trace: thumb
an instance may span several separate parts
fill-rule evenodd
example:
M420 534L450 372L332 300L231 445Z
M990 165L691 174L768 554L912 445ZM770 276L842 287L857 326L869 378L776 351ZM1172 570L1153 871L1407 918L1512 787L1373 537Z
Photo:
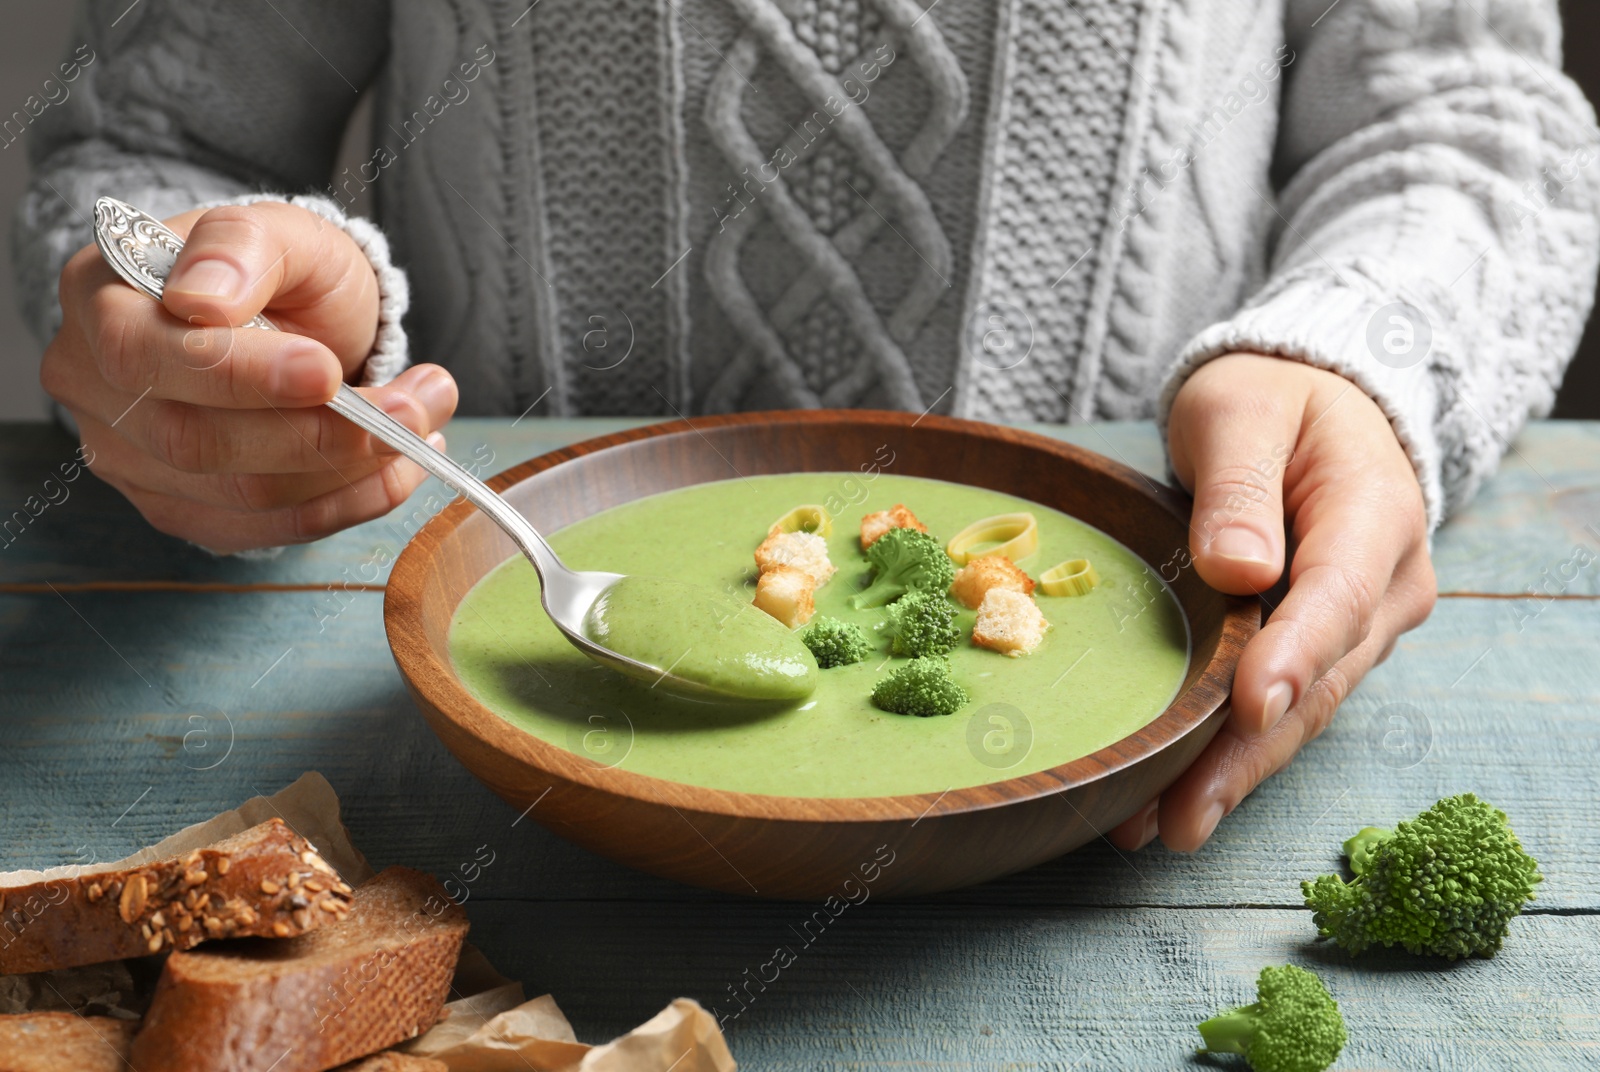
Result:
M1214 588L1234 594L1253 594L1272 588L1283 572L1286 552L1283 501L1284 471L1292 455L1299 421L1274 405L1271 412L1235 392L1226 397L1213 397L1200 405L1174 409L1170 439L1174 471L1195 499L1190 524L1190 549L1201 577Z
M239 326L265 311L279 328L314 338L328 347L338 359L346 376L361 366L373 347L377 329L378 297L376 276L364 253L344 231L306 209L280 202L260 202L246 206L224 206L204 212L194 223L164 289L163 305L182 321L205 326Z

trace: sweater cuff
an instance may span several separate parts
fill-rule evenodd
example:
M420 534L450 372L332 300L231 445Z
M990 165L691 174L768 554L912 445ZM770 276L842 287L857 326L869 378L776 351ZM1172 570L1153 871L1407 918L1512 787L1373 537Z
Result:
M1444 520L1446 504L1441 477L1441 448L1436 429L1439 389L1435 374L1449 364L1446 355L1453 351L1436 318L1426 316L1423 302L1407 300L1402 289L1378 281L1361 265L1342 265L1337 275L1324 268L1307 268L1278 278L1232 319L1206 328L1187 345L1168 374L1158 406L1160 429L1165 442L1169 415L1179 389L1195 371L1214 358L1234 353L1264 354L1301 362L1345 377L1379 404L1413 465L1424 499L1430 532Z
M393 263L387 239L381 230L367 218L347 216L334 201L315 195L288 196L266 193L256 193L202 204L200 208L206 209L229 205L246 205L267 201L283 202L305 209L335 225L351 237L367 258L377 278L380 300L378 326L374 346L364 365L361 386L377 386L388 383L409 365L408 341L401 322L409 306L409 287L405 272Z

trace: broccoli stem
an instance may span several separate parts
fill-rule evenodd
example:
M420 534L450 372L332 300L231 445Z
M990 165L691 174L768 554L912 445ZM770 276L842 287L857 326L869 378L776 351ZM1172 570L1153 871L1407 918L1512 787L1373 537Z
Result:
M1392 829L1365 827L1344 843L1344 851L1354 875L1361 876L1368 873L1375 850L1395 834Z
M1198 1028L1206 1045L1202 1052L1246 1054L1258 1031L1259 1003L1238 1008L1200 1023Z
M851 598L850 605L856 609L870 609L884 606L905 595L908 590L906 585L874 581L870 586Z

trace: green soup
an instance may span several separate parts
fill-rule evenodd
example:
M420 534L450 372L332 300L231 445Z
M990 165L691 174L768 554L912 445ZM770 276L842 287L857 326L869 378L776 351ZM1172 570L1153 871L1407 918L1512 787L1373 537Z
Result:
M625 657L662 669L665 674L707 687L725 697L761 702L802 700L814 691L819 671L814 658L795 632L750 604L714 587L642 575L629 575L604 590L585 615L583 636ZM650 687L670 690L672 681L658 681Z
M665 695L599 666L574 649L544 616L532 565L518 555L493 570L463 599L452 624L450 647L458 675L478 698L513 726L601 764L687 784L754 793L819 797L901 795L983 784L1058 766L1120 740L1155 719L1173 698L1188 669L1187 622L1171 593L1137 556L1103 532L1060 512L1008 495L968 486L888 474L808 473L729 480L683 488L607 510L552 534L549 541L571 567L676 579L751 600L756 579L752 553L772 521L800 503L843 504L827 546L838 572L816 595L817 613L860 624L876 640L884 609L854 611L846 602L871 573L857 542L859 517L903 502L942 540L983 516L1028 510L1039 520L1039 551L1018 563L1032 575L1068 558L1089 558L1102 582L1082 597L1035 596L1053 627L1035 652L1015 659L964 643L950 657L954 675L972 697L971 705L949 717L917 718L884 713L869 702L873 685L905 660L882 653L865 662L818 672L815 691L805 699L746 707L695 703ZM963 608L956 622L969 635L975 613ZM665 628L667 641L691 645Z

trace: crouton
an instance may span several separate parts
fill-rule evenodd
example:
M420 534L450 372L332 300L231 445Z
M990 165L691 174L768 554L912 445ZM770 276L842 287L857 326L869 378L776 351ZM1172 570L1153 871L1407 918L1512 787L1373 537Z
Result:
M816 588L825 585L837 570L830 561L826 541L820 536L809 532L795 531L770 534L755 551L755 559L759 572L764 573L777 566L784 565L801 570L811 577Z
M902 504L896 504L892 509L878 512L864 516L862 520L860 541L863 550L869 547L880 537L892 528L910 528L924 533L929 530L911 511Z
M983 604L985 595L991 590L1000 589L1031 595L1035 588L1035 582L1009 559L998 555L989 555L972 560L956 574L949 593L969 608L977 608Z
M1049 626L1048 621L1030 596L1010 589L994 588L987 592L979 608L972 634L975 644L1013 657L1028 653L1037 648Z
M793 566L777 564L760 574L753 605L791 628L807 623L815 613L814 598L815 582L811 575Z

